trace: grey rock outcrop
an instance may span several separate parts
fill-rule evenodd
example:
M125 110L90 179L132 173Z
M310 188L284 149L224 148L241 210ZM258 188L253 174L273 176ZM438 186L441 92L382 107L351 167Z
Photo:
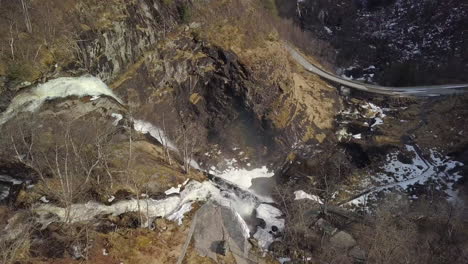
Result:
M116 6L116 16L121 13L122 19L114 18L108 21L107 25L98 31L95 29L82 32L78 44L81 64L93 75L97 76L107 83L111 81L129 65L133 64L142 56L144 52L152 48L157 42L165 37L166 32L168 32L177 25L178 18L178 14L175 7L170 7L157 0L152 0L148 1L138 1L134 4L126 4L124 7Z
M366 254L366 252L358 246L354 246L349 252L348 255L356 260L356 261L361 262L365 261L367 257Z
M354 238L348 233L344 231L340 231L334 235L330 238L330 242L334 247L342 249L348 249L356 245L356 242Z

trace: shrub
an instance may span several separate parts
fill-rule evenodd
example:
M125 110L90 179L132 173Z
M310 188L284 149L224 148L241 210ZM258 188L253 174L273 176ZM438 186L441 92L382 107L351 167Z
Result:
M186 3L184 3L179 9L180 18L183 23L188 23L191 21L192 15L192 11L190 5Z
M31 66L28 63L20 61L12 61L8 64L7 69L7 75L9 79L18 81L29 80L31 79L33 74L33 70Z
M275 0L263 0L261 1L264 8L266 9L272 14L276 16L278 15L278 11Z
M163 4L167 6L171 5L173 2L173 0L163 0Z

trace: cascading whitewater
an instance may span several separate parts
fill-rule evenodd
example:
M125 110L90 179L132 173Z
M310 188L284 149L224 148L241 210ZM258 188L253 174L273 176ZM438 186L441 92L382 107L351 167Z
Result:
M196 201L213 201L221 205L231 208L239 217L238 221L245 227L246 236L248 236L248 228L242 217L250 217L256 215L264 220L267 224L266 228L259 228L255 237L260 240L260 244L265 250L275 238L269 232L272 226L282 229L284 225L284 220L280 218L281 212L272 206L262 202L272 202L271 200L261 201L251 196L238 195L235 189L215 184L209 180L204 182L192 182L185 186L185 190L176 196L170 196L161 200L148 199L121 201L108 206L95 202L89 202L85 204L75 204L69 207L71 219L67 219L66 209L49 204L42 204L35 209L38 214L47 213L54 213L60 221L69 221L73 222L90 220L101 214L112 214L119 215L125 212L138 211L142 205L144 211L148 213L148 218L165 217L180 223L185 213L191 209L191 204ZM66 77L58 78L19 93L11 102L6 111L0 114L0 126L21 112L36 112L48 100L73 96L81 97L88 96L108 96L123 104L121 100L98 78L91 76L84 76L80 77ZM252 179L260 177L270 177L274 175L268 172L266 167L251 170L231 169L222 173L221 178L228 180L241 187L248 189L252 183ZM167 137L161 129L147 122L140 120L134 120L134 129L143 133L148 133L163 144L167 145L171 150L177 152L177 147ZM123 117L115 112L112 116L116 118L117 123ZM201 169L195 161L191 159L192 168Z
M122 104L122 102L107 86L107 85L98 78L91 76L84 76L80 77L62 77L40 84L33 88L23 92L14 97L7 109L0 115L0 126L21 112L34 112L38 110L45 101L58 98L63 98L71 96L76 96L80 97L87 96L100 96L102 95L112 97L118 102Z

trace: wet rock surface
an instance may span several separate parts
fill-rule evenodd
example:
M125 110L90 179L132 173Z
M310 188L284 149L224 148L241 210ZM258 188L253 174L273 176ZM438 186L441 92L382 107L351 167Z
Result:
M21 190L26 188L28 185L32 184L37 181L37 177L33 170L23 165L7 159L3 157L0 167L0 204L7 204L11 205L16 203L19 194Z

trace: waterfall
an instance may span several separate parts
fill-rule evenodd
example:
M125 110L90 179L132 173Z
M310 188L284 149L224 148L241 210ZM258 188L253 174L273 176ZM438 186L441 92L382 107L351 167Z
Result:
M19 113L24 112L34 112L38 110L45 101L60 98L65 98L71 96L76 96L80 97L87 96L108 96L113 98L118 102L122 104L124 103L107 87L107 85L98 78L91 76L84 76L80 77L63 77L51 80L45 83L37 85L37 86L20 93L14 97L6 110L0 116L0 126Z

